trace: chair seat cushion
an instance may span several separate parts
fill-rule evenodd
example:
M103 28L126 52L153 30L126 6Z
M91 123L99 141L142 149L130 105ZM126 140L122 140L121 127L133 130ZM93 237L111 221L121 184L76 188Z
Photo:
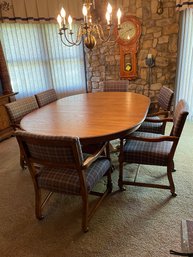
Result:
M141 164L154 165L167 166L168 160L168 154L170 153L172 146L173 142L168 141L158 142L147 142L134 140L130 140L128 139L125 143L123 148L124 156L124 161L131 163L137 163ZM137 136L141 137L150 138L162 137L164 135L160 134L149 133L139 132L135 132L131 135L137 137Z
M55 192L57 192L69 194L80 194L80 181L79 176L77 170L69 169L62 169L50 168L42 167L37 177L37 180L39 187ZM102 157L93 162L92 164L85 172L85 180L87 185L87 189L89 193L95 185L103 176L111 166L110 162L107 158L103 157Z
M139 129L138 130L138 131L145 132L153 133L162 134L163 132L163 122L157 123L150 122L146 121L144 121L141 125ZM157 116L152 116L154 117L148 117L148 119L157 120L161 119Z

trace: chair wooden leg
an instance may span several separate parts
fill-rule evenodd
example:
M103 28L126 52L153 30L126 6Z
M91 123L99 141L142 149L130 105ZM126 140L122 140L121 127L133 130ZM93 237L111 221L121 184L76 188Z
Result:
M24 164L26 164L24 158L24 157L21 153L20 155L20 165L22 169L26 169L26 165Z
M170 163L167 167L167 174L170 186L170 190L173 197L174 195L174 197L178 195L175 193L175 186L173 180L172 174L173 168L173 163Z
M37 188L35 188L35 210L36 218L40 220L44 218L42 214L41 199L41 189Z
M84 195L82 195L83 206L82 207L82 228L83 232L88 232L89 228L88 227L88 214L89 210L88 201L88 196Z
M82 209L82 229L84 232L88 232L89 228L89 226L88 225L90 220L94 214L97 209L108 194L111 193L112 189L112 181L111 179L112 167L110 167L106 174L107 178L107 185L106 189L104 193L91 191L89 193L92 195L98 196L99 197L95 203L92 207L90 206L89 205L87 192L82 192L82 200L83 204Z
M174 161L172 159L172 172L175 172L176 170L174 166Z
M112 191L112 187L113 187L112 183L111 174L113 172L113 168L112 167L108 170L107 175L107 189L110 194Z
M119 161L119 176L118 185L121 191L125 191L125 188L123 186L123 162L121 161Z

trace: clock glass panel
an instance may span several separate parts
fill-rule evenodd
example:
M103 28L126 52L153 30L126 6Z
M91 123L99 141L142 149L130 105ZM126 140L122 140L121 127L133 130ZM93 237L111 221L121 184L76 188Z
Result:
M124 40L128 41L132 39L136 34L136 27L134 23L130 21L126 21L121 24L121 28L119 32L119 37Z

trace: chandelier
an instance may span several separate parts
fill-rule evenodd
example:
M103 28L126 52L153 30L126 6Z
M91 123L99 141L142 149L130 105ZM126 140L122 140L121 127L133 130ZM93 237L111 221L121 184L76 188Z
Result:
M57 17L57 21L59 25L59 34L62 42L65 46L69 47L76 46L80 45L82 38L84 43L87 48L92 50L95 47L96 43L96 38L103 42L108 42L111 38L113 28L112 17L112 7L109 2L107 6L106 17L106 32L99 23L97 23L93 22L92 13L93 6L95 1L87 0L83 3L82 11L84 18L83 22L82 22L75 33L72 28L72 24L73 20L71 16L69 15L67 20L66 17L66 12L64 8L62 6L60 13ZM121 12L120 7L117 12L117 28L119 31L120 27L121 17Z

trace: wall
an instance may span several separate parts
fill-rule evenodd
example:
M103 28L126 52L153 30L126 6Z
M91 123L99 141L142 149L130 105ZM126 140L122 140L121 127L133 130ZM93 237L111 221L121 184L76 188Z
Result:
M173 89L174 89L177 55L178 26L179 16L175 9L175 0L171 0L163 1L163 12L161 15L157 14L158 0L129 0L125 1L118 1L123 4L122 9L125 15L134 15L138 17L142 24L142 34L140 39L139 50L137 55L138 63L138 78L129 82L129 91L140 93L151 96L153 98L157 95L160 89L164 85ZM119 45L111 42L109 43L102 44L97 41L97 46L91 51L86 51L87 75L89 91L96 91L101 90L101 81L106 80L119 80L119 64L120 60L119 49ZM152 68L151 73L151 83L149 83L149 75L148 68L145 63L145 59L150 52L155 57L155 67ZM98 14L105 14L106 1L103 0L98 7Z

